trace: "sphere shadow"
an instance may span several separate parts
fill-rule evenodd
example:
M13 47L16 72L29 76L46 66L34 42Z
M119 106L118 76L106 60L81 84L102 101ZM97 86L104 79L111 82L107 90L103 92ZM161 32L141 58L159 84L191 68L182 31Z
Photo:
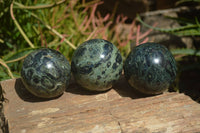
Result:
M154 96L156 95L149 95L138 92L138 91L131 87L125 78L124 75L122 75L119 80L115 83L111 89L104 91L101 92L97 91L93 91L87 90L83 88L79 85L77 84L73 78L71 79L70 84L66 89L65 92L80 95L95 95L109 92L112 88L113 89L122 97L129 97L133 99L136 99L148 97ZM21 78L17 79L16 80L15 85L15 89L16 93L23 101L32 102L43 102L53 100L58 98L62 96L61 94L60 96L53 98L48 98L50 99L45 98L41 98L34 95L29 92L25 87L22 82Z
M122 75L119 80L115 83L111 89L104 91L101 92L97 91L93 91L87 90L82 87L76 83L73 77L72 78L69 86L66 90L67 93L69 93L81 95L95 95L109 92L112 88L113 89L122 97L129 97L133 99L143 98L147 97L156 96L154 95L150 95L141 93L136 90L130 86L128 82L126 80L124 76L125 75Z
M120 96L125 97L129 97L133 99L136 99L148 97L154 96L156 95L149 95L141 93L129 85L128 81L126 80L124 75L122 75L118 81L114 84L113 88Z
M186 70L180 74L179 81L179 83L177 83L179 87L179 92L189 96L195 101L199 103L200 103L200 67L198 68L194 68L190 70Z
M65 90L65 92L81 95L95 95L108 92L110 89L105 91L96 91L88 90L82 87L76 83L73 77L74 76L72 76L69 87Z
M113 87L118 93L120 96L125 97L129 97L133 99L137 99L142 98L151 97L159 95L162 95L164 92L157 94L146 94L139 91L131 86L125 78L125 77L126 76L122 75L119 80Z
M23 101L32 102L42 102L51 100L59 98L61 95L57 97L53 98L50 98L46 99L48 98L43 98L37 97L29 92L25 87L23 84L22 80L21 79L21 78L17 79L16 78L15 86L15 90L17 94Z

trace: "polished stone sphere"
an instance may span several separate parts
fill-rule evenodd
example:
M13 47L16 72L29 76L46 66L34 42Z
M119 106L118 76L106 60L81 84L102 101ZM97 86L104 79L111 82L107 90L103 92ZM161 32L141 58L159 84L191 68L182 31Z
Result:
M147 94L159 94L166 90L175 79L176 77L176 70L177 72L176 62L173 56L170 52L166 47L159 44L153 43L144 43L134 48L129 54L125 62L124 67L124 71L125 77L128 81L129 83L132 87L140 92Z
M68 86L69 84L71 71L71 67L69 63L65 57L59 52L55 50L47 48L43 48L35 51L29 54L24 60L22 68L21 73L22 80L27 90L37 97L46 98L51 98L56 97L62 94Z
M120 78L122 71L123 67L123 63L121 55L119 51L113 44L108 41L100 39L93 39L85 42L80 45L76 50L73 55L71 64L72 72L76 82L81 86L86 89L96 91L104 91L110 89L115 82L116 81Z

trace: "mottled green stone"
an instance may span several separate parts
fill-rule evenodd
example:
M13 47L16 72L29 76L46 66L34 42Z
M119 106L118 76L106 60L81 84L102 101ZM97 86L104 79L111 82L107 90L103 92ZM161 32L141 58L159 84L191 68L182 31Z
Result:
M121 55L118 49L111 43L105 40L99 39L93 39L85 42L80 45L76 50L73 55L71 64L72 72L77 83L86 89L96 91L104 91L109 89L112 87L113 83L119 79L122 72L123 67L123 63Z
M68 87L70 79L71 67L69 63L65 57L62 54L55 50L46 48L44 48L35 51L29 54L24 60L22 68L21 73L22 80L27 90L33 94L33 95L44 98L51 98L56 97L62 94L67 87Z
M176 70L177 72L176 62L173 56L170 52L166 47L159 44L153 43L145 43L136 47L131 51L126 60L124 66L124 70L125 76L131 86L135 89L143 93L148 94L159 94L166 90L175 79L176 77Z

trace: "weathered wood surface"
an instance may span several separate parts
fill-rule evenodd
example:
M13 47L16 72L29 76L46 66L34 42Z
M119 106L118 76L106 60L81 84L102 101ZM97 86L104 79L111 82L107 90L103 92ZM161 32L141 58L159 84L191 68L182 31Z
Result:
M3 81L1 85L5 92L5 97L7 100L4 104L5 109L4 113L8 121L10 133L77 133L75 132L84 133L130 133L138 132L153 133L173 133L182 132L189 133L200 132L200 105L183 94L173 93L167 93L160 95L148 97L142 96L131 90L126 81L122 78L118 84L112 89L106 92L97 94L92 93L83 90L74 83L72 83L65 93L61 96L55 99L49 100L38 99L29 94L24 88L20 79Z

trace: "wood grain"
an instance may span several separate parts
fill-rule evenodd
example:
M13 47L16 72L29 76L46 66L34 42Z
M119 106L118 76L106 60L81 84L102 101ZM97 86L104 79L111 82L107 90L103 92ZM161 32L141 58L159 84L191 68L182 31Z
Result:
M183 94L173 93L165 93L161 95L147 97L133 91L128 85L126 81L122 78L111 90L103 93L94 93L84 90L75 84L73 81L69 87L63 95L57 98L49 100L41 99L36 98L26 91L20 79L8 80L0 82L2 88L5 92L5 97L7 100L4 104L4 111L5 115L8 120L9 128L10 133L77 133L75 132L84 133L129 133L138 132L153 133L177 133L182 132L189 133L200 132L200 105L192 100L191 98Z

